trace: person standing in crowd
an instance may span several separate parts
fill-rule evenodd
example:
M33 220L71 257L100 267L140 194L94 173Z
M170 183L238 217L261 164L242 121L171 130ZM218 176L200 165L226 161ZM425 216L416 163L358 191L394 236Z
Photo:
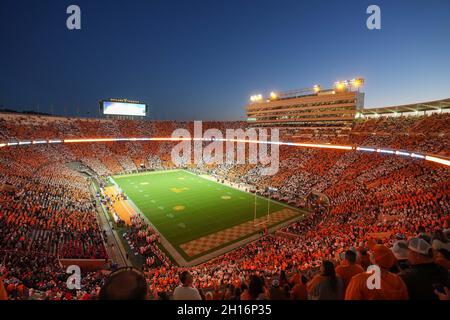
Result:
M344 293L348 284L352 277L360 273L364 272L364 269L358 264L356 264L357 256L356 252L352 250L347 250L345 253L345 260L342 261L340 265L336 267L336 274L343 280L344 284Z
M388 271L393 267L396 262L395 256L390 249L383 245L374 245L370 250L370 254L371 262L380 268L380 288L369 288L367 284L368 278L374 274L366 272L358 274L351 278L346 290L345 296L345 300L408 300L408 292L405 284L399 276Z
M267 298L265 294L264 282L263 281L260 277L256 275L251 275L250 280L248 288L248 294L249 300L267 300ZM242 300L242 295L241 298Z
M198 290L194 287L193 286L193 278L191 274L187 271L185 271L180 274L179 278L180 278L181 285L174 289L173 298L175 300L202 300Z
M422 238L412 238L408 244L408 260L411 267L399 274L405 283L408 289L409 296L411 300L436 300L438 298L434 291L437 285L450 288L449 274L447 270L433 261L433 257L432 248L430 244Z
M344 295L344 284L343 280L337 277L335 270L334 264L330 261L324 260L321 267L321 273L315 276L308 284L307 288L309 296L311 300L342 300Z
M434 232L432 244L433 254L433 258L435 263L440 265L446 269L446 270L450 271L450 242L445 233L440 230Z
M302 275L301 275L297 281L295 282L294 286L291 291L290 294L291 299L296 300L306 300L308 299L308 295L306 287L307 281L306 277Z

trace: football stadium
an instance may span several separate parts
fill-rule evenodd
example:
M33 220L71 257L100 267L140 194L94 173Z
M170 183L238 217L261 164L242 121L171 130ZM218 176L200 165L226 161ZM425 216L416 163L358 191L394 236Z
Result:
M223 301L290 300L449 300L450 281L450 87L437 93L421 83L426 98L418 101L409 81L404 90L383 91L380 95L387 104L367 106L367 102L381 84L367 67L366 74L338 78L333 70L317 71L321 83L304 76L292 82L301 89L287 90L263 89L257 92L242 89L247 94L233 114L233 120L223 115L220 103L193 111L192 116L184 116L185 106L196 100L196 93L174 95L171 81L162 80L153 93L156 101L169 99L174 108L160 106L144 93L149 89L126 83L131 80L96 79L96 75L80 74L79 85L67 80L78 91L74 94L57 86L67 79L63 75L53 83L26 79L21 90L0 93L0 300L219 300ZM23 108L13 106L42 95L51 100L79 101L82 110L72 114L49 104ZM252 78L251 88L267 88L277 81L275 77ZM139 53L126 51L127 62L118 59L132 69L142 62ZM81 29L77 36L90 37L95 24ZM93 71L105 61L91 57ZM117 76L129 79L127 71L115 70ZM207 117L217 111L215 120L196 121ZM84 96L96 96L83 107ZM42 70L39 62L29 68ZM209 99L203 91L197 96ZM131 23L129 34L137 27ZM395 91L399 97L387 96ZM173 79L175 88L181 84ZM208 86L206 77L201 82Z
M133 203L136 211L140 211L158 231L186 259L191 260L197 256L206 254L211 251L254 234L261 230L262 225L268 227L302 215L299 209L280 203L241 191L198 176L187 171L176 171L158 171L146 174L118 176L113 179L120 190L128 196Z

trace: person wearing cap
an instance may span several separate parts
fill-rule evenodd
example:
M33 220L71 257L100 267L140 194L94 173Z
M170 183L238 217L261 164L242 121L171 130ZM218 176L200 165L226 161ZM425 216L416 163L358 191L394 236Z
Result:
M450 271L450 251L448 251L445 249L441 249L437 250L433 250L433 259L435 263L443 267L448 271Z
M421 238L425 240L427 239L431 239L430 235L426 232L426 230L424 226L419 226L418 229L418 233L417 238Z
M370 246L370 254L371 262L379 267L381 272L380 277L380 288L369 288L367 284L368 278L372 276L372 273L365 272L358 274L351 278L346 290L345 296L345 300L408 300L408 295L407 288L405 284L399 276L389 271L396 262L395 256L390 249L383 245L378 244Z
M344 284L344 293L345 291L347 286L352 277L360 273L364 272L364 270L360 265L356 263L357 257L357 253L353 250L347 250L345 253L345 260L342 261L340 265L336 267L336 274L343 280Z
M146 300L148 289L145 277L140 271L133 268L125 267L112 272L108 277L100 290L98 300ZM67 300L71 300L72 296L67 296L63 297Z
M449 274L447 270L433 261L432 246L422 238L412 238L408 244L408 261L411 267L408 269L403 271L399 274L407 286L410 299L415 300L436 300L437 298L434 292L435 285L441 285L445 287L450 287Z

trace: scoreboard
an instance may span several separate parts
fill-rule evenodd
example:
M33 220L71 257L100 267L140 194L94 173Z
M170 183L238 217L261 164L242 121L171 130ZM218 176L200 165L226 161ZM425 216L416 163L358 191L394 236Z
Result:
M146 117L148 111L147 109L147 105L138 101L132 101L124 99L123 100L115 99L110 99L108 100L101 100L100 105L101 111L103 115L116 116Z

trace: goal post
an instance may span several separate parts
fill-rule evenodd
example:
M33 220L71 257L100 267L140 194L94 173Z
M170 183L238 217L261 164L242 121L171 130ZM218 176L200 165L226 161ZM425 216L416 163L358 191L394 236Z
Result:
M255 227L262 225L264 225L270 223L270 217L271 219L270 211L271 193L277 191L278 189L270 187L267 188L269 196L267 198L267 212L266 219L262 219L262 220L258 222L258 219L256 214L257 210L256 211L257 201L257 194L255 190L254 213L254 217L253 222Z

